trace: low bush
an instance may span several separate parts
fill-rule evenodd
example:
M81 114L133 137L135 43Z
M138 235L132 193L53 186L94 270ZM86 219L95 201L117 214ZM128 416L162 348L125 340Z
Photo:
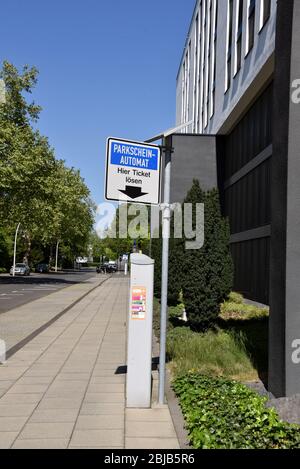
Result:
M167 338L167 352L172 372L176 376L186 373L192 370L205 374L216 376L223 376L249 381L257 379L257 372L254 368L250 357L245 347L243 335L235 332L218 330L204 333L199 333L191 331L188 327L179 327L169 330Z
M269 317L269 308L260 308L254 305L250 305L245 303L242 295L235 293L230 293L228 300L222 303L220 310L220 318L225 321L234 320L245 321L256 320L260 320L265 319Z
M0 267L0 274L8 272L7 271L7 269Z
M168 312L169 318L170 320L177 319L181 318L183 314L184 309L184 305L183 304L179 304L176 306L171 306L168 308Z
M282 422L274 409L266 408L266 398L261 397L244 385L222 378L213 378L194 373L190 373L175 380L173 384L174 390L179 398L181 407L186 420L192 446L196 449L300 449L300 427Z
M242 304L244 303L244 299L243 295L236 292L231 292L228 296L228 302L231 303Z

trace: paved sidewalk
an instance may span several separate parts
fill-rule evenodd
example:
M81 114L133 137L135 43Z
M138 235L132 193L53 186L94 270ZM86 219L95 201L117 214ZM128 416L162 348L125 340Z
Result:
M109 449L120 448L179 448L168 406L159 407L154 404L151 410L125 410L125 383L126 375L120 374L126 362L126 322L128 306L128 280L121 277L113 277L96 289L14 355L4 366L0 366L0 389L6 389L0 400L0 448L102 448Z
M96 286L102 283L105 278L104 275L91 278L84 282L64 288L58 291L8 311L4 313L0 314L0 338L5 341L8 350L27 337L46 323L51 320L69 306L77 301Z

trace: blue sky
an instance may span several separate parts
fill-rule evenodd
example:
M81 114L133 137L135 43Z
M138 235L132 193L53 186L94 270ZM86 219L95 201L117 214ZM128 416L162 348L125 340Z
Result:
M0 40L0 51L1 63L5 58L19 67L25 64L34 65L40 70L39 83L33 94L34 100L44 108L38 126L41 132L48 137L58 157L65 159L68 165L79 169L91 191L93 200L97 203L103 202L103 188L106 138L110 136L143 140L175 124L175 89L176 77L194 5L196 0L42 0L9 0L1 5Z

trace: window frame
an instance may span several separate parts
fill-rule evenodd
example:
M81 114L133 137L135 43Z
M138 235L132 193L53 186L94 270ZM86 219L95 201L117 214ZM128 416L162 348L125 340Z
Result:
M259 32L261 32L264 28L266 24L267 24L271 16L272 8L272 0L260 0L260 21ZM268 7L266 11L266 8L266 2L268 2ZM267 10L267 16L265 13Z
M234 5L234 0L228 0L227 3L227 39L226 56L225 79L225 95L231 87L232 77L232 58L233 36L233 27Z
M236 9L237 7L236 16L236 28L235 51L235 60L234 77L236 77L241 69L242 64L243 46L244 19L244 0L237 0L236 3Z
M254 47L255 41L256 21L256 9L257 11L256 4L256 0L248 0L247 11L247 35L246 48L246 52L245 57L247 57L253 49ZM252 41L250 44L250 20L253 20L253 36Z

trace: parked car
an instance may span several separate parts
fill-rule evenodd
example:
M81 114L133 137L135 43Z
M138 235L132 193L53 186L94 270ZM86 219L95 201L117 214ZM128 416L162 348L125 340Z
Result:
M100 265L96 268L97 273L113 273L117 272L117 264L114 262L110 261Z
M48 273L49 271L49 265L47 264L38 264L36 267L36 272L39 273Z
M15 275L19 275L28 276L30 275L30 269L27 264L21 263L17 263L15 266ZM10 270L10 274L12 277L13 273L13 265Z

